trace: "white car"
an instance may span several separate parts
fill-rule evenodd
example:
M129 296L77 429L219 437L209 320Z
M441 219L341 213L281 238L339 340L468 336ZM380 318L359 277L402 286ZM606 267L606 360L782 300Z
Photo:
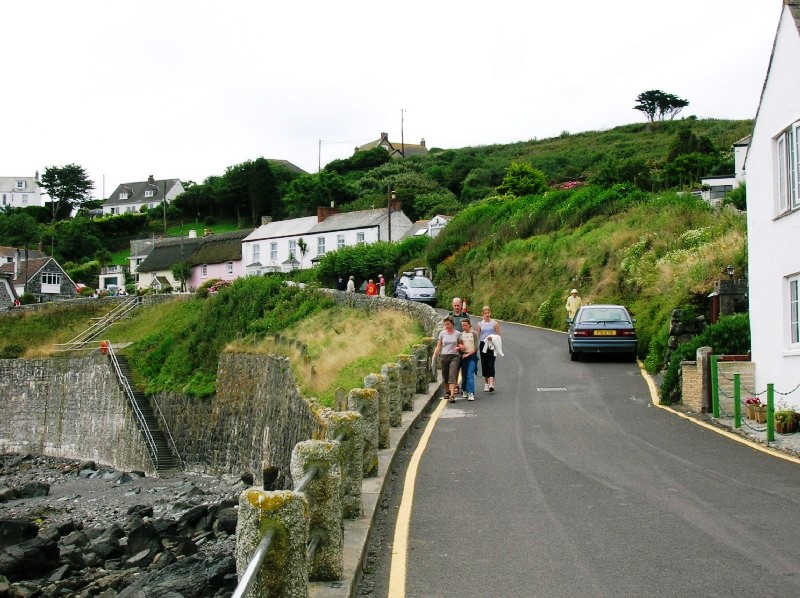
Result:
M394 292L395 297L408 300L422 302L434 305L437 297L436 288L428 277L420 275L408 274L404 274L399 280Z

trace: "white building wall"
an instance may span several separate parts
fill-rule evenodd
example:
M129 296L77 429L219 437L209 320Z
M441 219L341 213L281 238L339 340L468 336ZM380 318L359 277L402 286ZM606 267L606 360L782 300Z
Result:
M800 210L778 216L777 153L774 138L800 116L800 36L788 10L784 6L769 75L763 94L747 159L749 284L752 357L756 365L756 391L763 391L768 383L774 383L776 392L788 392L800 383L800 348L789 348L789 318L787 277L800 273ZM800 391L796 391L791 397L776 397L800 408Z

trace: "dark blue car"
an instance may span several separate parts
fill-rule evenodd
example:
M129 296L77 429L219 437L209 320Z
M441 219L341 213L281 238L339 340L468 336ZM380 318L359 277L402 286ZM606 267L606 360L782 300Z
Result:
M620 305L612 305L599 304L582 306L576 314L574 319L569 320L568 345L570 356L573 361L578 360L582 354L595 353L611 353L624 354L635 360L637 356L638 343L634 325L635 321L625 307Z

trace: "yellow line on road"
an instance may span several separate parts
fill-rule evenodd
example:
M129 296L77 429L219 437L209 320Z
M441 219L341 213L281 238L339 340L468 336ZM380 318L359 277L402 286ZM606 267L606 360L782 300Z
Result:
M653 405L658 408L676 415L704 428L712 431L734 441L745 445L753 449L761 452L796 464L800 464L800 459L787 454L761 445L753 441L728 431L699 420L686 414L680 412L659 403L658 392L654 381L644 368L642 363L639 362L640 371L648 386Z
M409 462L404 482L402 498L399 508L393 541L388 593L388 598L405 598L406 575L407 571L408 537L418 466L439 416L447 404L447 401L443 399L432 413L431 417Z

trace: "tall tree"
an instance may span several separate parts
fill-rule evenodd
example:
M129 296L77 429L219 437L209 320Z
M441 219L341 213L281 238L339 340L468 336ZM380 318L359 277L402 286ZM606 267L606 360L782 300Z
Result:
M514 162L506 168L506 173L502 183L496 190L502 194L510 194L518 197L541 194L547 190L547 177L545 173L537 169L526 163Z
M46 167L40 181L40 186L44 189L51 199L52 207L52 221L55 222L58 214L67 206L71 209L91 200L89 192L94 188L94 184L89 178L84 168L76 164L68 164L62 167L52 166Z
M650 90L639 94L636 99L637 105L632 108L638 110L645 114L649 122L653 122L657 119L662 122L667 116L671 120L685 107L689 105L688 101L671 94L666 93L660 90Z

